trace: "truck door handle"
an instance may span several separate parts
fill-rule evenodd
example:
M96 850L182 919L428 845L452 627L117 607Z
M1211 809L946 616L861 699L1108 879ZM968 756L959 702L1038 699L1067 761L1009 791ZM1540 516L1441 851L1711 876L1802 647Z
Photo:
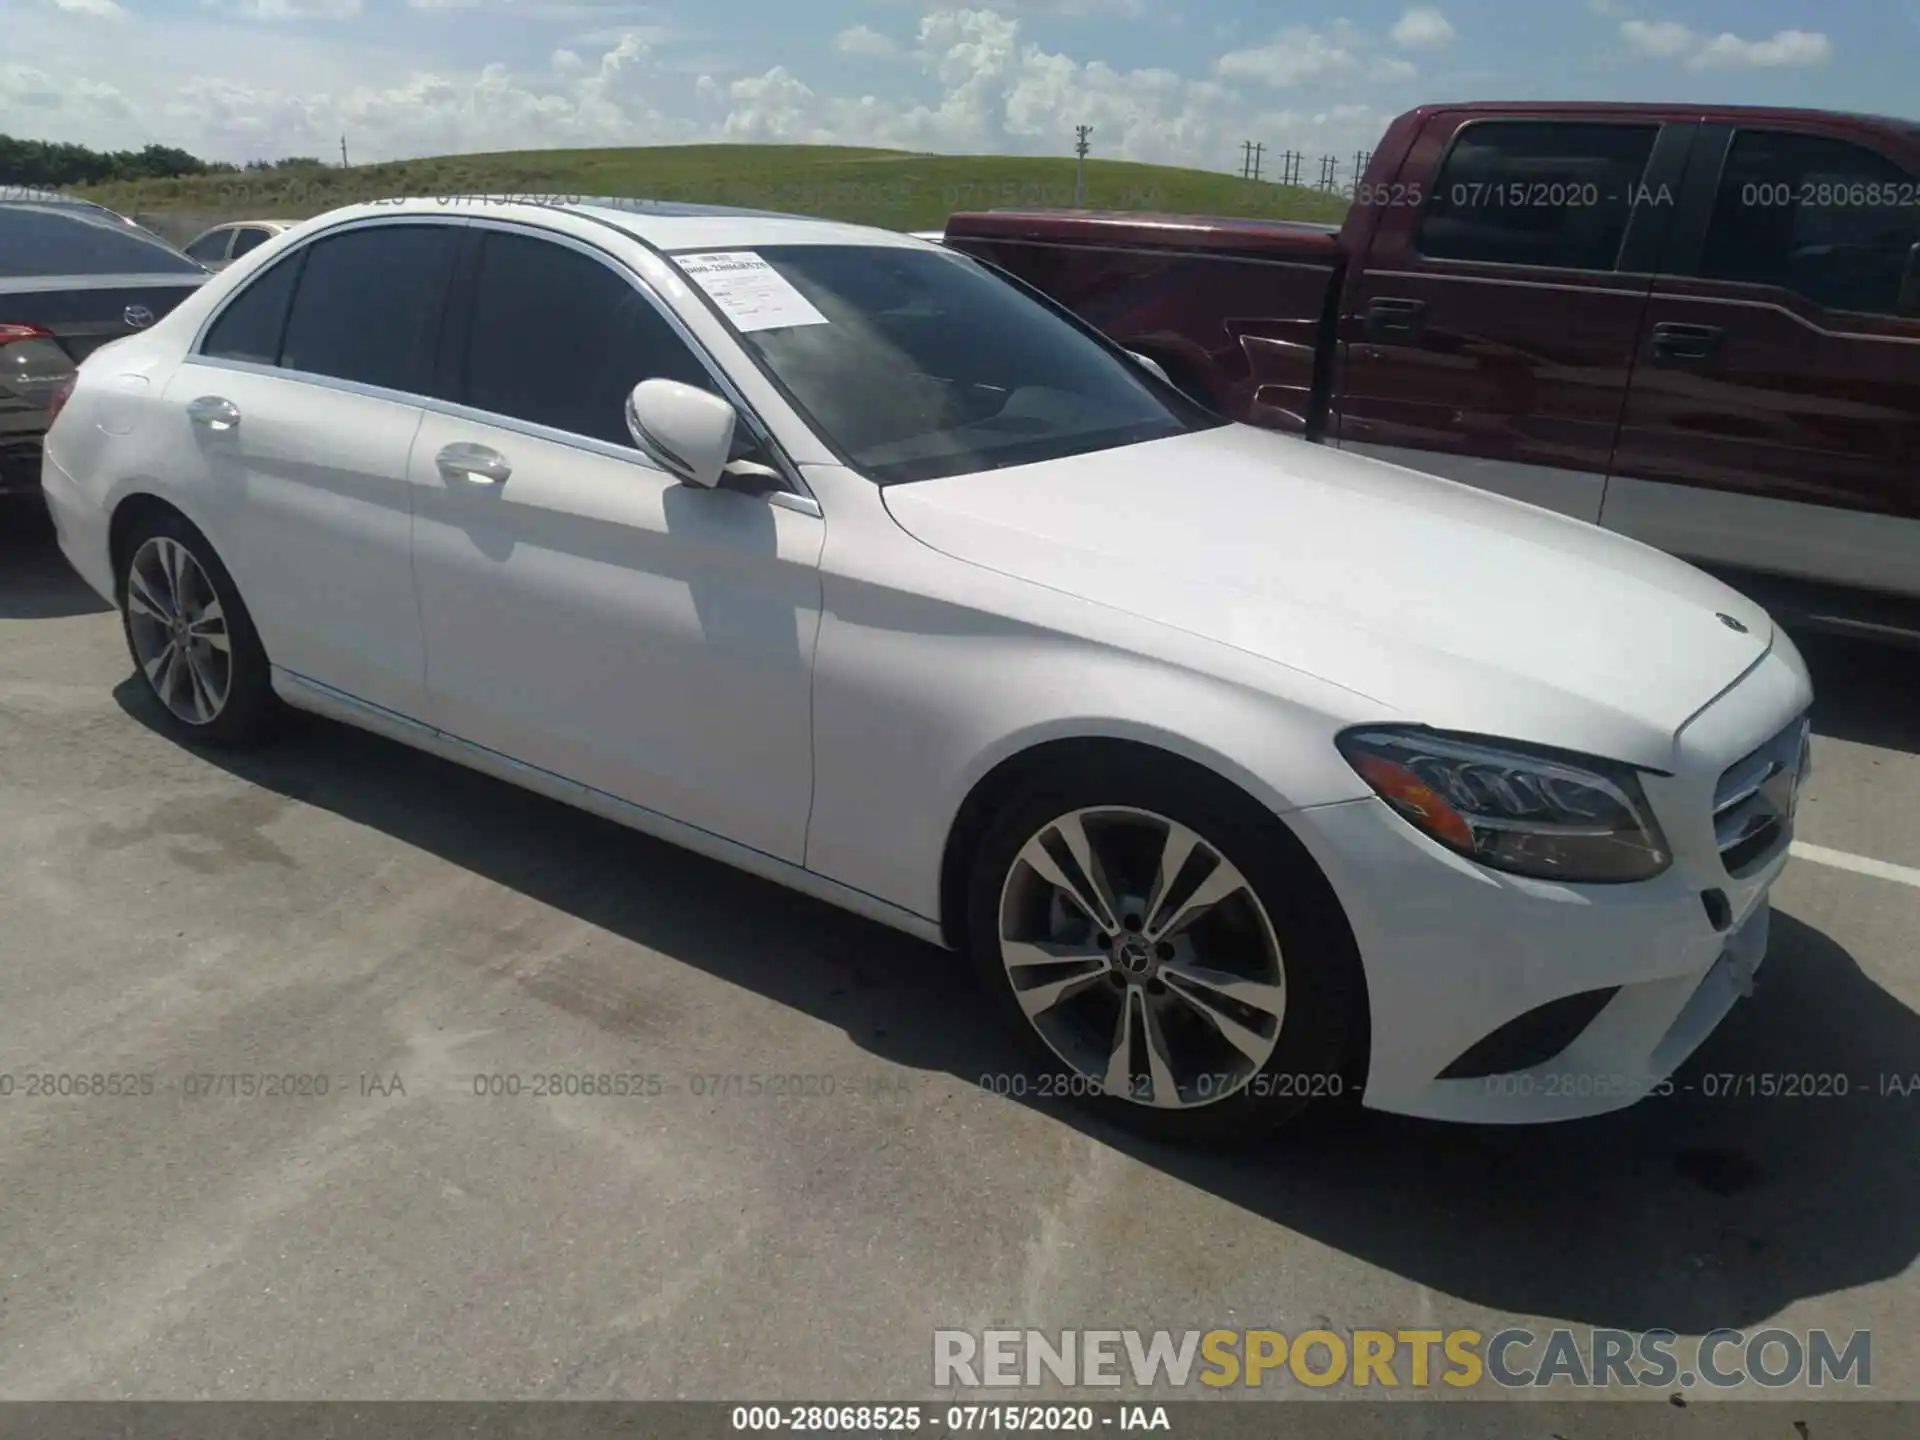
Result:
M1656 324L1651 333L1651 354L1656 362L1677 363L1709 360L1717 355L1723 334L1721 327L1667 322Z
M443 477L492 486L502 484L511 475L511 466L504 456L489 447L469 442L456 442L443 447L436 456L436 465Z
M209 395L195 398L186 405L186 413L191 423L202 426L217 432L235 429L239 425L241 417L237 407L230 401L222 397Z
M1418 335L1424 322L1426 303L1419 300L1391 297L1377 297L1370 301L1364 315L1365 335L1370 339L1390 338L1411 339Z

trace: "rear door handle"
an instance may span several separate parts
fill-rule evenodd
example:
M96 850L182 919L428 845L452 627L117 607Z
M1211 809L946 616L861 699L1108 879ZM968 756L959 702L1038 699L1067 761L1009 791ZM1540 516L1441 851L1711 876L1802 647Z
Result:
M239 425L241 417L237 407L230 401L222 397L209 395L198 397L188 403L186 413L191 423L202 426L217 432L235 429Z
M1409 339L1417 337L1423 325L1427 306L1424 301L1393 297L1377 297L1370 301L1364 315L1364 329L1368 339L1390 338Z
M460 479L479 484L500 485L511 475L511 466L504 456L489 447L469 442L455 442L444 447L437 453L436 464L441 474L448 479Z
M1651 353L1656 362L1677 363L1709 360L1717 355L1724 332L1720 327L1666 322L1655 325L1651 335Z

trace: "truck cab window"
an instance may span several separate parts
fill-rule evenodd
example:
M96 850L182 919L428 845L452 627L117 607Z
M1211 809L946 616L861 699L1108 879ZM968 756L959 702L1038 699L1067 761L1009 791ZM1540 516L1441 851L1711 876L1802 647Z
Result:
M1438 176L1416 239L1419 252L1427 258L1597 271L1614 269L1659 127L1651 124L1492 120L1469 123L1458 132Z
M1848 141L1802 133L1750 130L1737 133L1723 169L1699 269L1701 277L1784 288L1830 311L1899 315L1902 284L1913 246L1920 241L1920 181L1884 156Z

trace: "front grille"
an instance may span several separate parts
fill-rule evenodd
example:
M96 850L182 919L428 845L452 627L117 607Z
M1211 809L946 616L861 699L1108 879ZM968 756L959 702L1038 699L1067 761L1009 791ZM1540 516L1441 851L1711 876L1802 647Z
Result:
M1713 819L1716 842L1726 872L1736 878L1757 868L1771 858L1789 834L1799 785L1804 777L1809 750L1810 722L1803 716L1722 773L1714 798Z

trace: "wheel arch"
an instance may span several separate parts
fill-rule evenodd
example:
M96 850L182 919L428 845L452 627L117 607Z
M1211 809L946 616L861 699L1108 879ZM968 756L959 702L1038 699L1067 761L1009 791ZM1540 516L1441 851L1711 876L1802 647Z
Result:
M1346 909L1327 874L1285 818L1284 801L1222 756L1194 752L1191 744L1162 743L1160 736L1097 733L1056 734L1032 738L1000 755L971 785L950 823L942 852L939 882L939 929L945 945L964 954L969 944L966 898L975 854L995 814L1027 784L1061 766L1110 766L1117 770L1152 766L1180 774L1206 802L1235 812L1284 852L1291 868L1357 963L1359 945ZM1371 1041L1370 1007L1365 983L1356 986L1355 1033L1349 1037L1348 1082L1354 1095L1364 1092Z
M124 608L127 565L130 559L129 548L141 522L154 515L174 515L190 525L204 536L206 531L190 515L174 502L151 491L135 489L128 492L115 501L109 517L108 546L116 602Z

